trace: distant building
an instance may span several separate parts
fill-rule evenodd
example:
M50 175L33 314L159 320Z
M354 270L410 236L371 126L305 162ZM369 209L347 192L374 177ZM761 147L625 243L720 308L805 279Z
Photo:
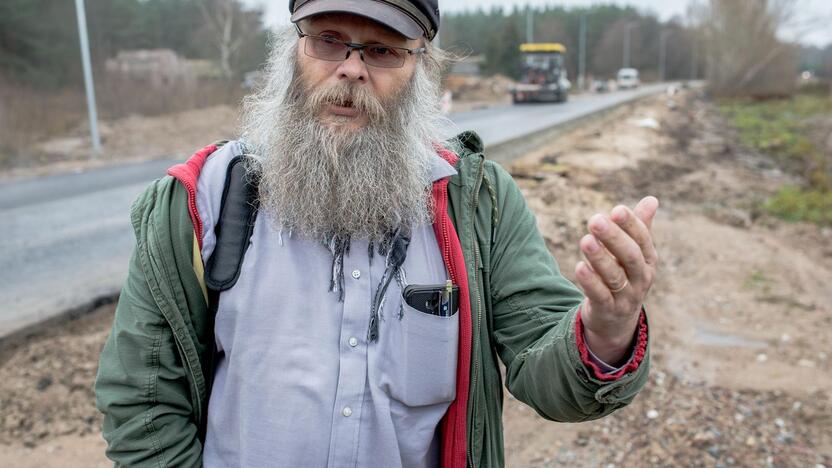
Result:
M481 76L481 68L485 61L485 57L481 55L466 56L463 60L457 62L453 62L450 73L454 75L475 76Z
M180 57L173 51L169 49L156 49L152 50L137 50L121 51L113 58L107 60L105 66L107 73L114 78L137 81L148 84L152 89L165 89L182 85L190 86L195 82L197 75L192 65L186 60Z

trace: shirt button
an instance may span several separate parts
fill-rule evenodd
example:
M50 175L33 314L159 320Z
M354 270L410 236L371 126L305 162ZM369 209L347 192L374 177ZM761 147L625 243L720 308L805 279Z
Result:
M343 408L342 413L344 417L350 417L352 414L352 409L348 406L347 406Z
M358 269L352 271L352 277L357 280L358 279L360 278L361 274L361 273Z
M350 337L348 341L349 345L352 347L356 347L358 343L358 341L356 337Z

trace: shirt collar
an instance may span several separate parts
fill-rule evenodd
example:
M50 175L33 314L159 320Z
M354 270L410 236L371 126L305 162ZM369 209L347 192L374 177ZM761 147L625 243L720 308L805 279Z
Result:
M446 177L449 177L457 174L456 169L438 154L434 153L430 161L429 176L431 182L435 182Z

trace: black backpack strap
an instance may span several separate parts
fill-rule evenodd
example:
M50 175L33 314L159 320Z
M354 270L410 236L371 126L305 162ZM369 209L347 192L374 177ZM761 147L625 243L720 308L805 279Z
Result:
M211 297L234 286L239 278L243 260L253 232L258 209L257 176L246 173L245 159L250 156L243 155L234 157L229 163L221 201L220 215L215 227L216 245L206 266L205 283Z
M215 226L216 244L205 268L205 282L212 330L219 303L220 293L233 287L239 278L244 257L249 245L254 228L258 209L258 174L248 174L246 170L246 159L249 155L235 156L229 163L221 201L219 219ZM207 368L211 370L206 377L208 388L212 386L218 352L215 341L211 340L213 349L208 358ZM203 418L202 423L199 428L199 438L204 442L207 431L207 418Z

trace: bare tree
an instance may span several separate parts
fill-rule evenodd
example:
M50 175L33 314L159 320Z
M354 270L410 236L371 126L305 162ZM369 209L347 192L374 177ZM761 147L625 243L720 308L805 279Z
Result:
M229 81L233 76L232 59L244 43L250 31L243 27L245 13L238 0L207 0L199 3L202 14L206 22L214 31L212 35L215 39L220 67L224 77Z
M705 50L707 66L707 76L711 90L718 95L744 95L763 97L789 95L794 91L797 67L795 46L780 39L778 35L794 17L798 0L712 0L691 10L698 16L700 35L700 46Z

